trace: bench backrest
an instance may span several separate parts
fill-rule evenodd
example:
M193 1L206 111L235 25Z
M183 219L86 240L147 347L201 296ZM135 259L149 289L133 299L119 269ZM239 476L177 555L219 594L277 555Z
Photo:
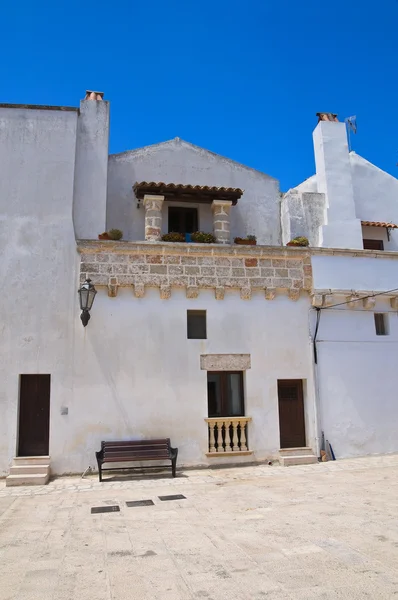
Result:
M170 439L165 439L144 440L130 441L105 441L101 442L101 449L103 453L104 460L111 458L113 459L118 458L127 460L140 457L148 459L152 458L156 459L165 458L170 458Z

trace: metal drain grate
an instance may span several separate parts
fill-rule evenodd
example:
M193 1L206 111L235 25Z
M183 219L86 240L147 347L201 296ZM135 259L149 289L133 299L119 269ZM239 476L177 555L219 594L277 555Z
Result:
M147 506L154 505L154 502L151 500L140 500L138 501L127 501L126 504L127 507L134 507Z
M103 513L112 512L120 512L120 507L116 505L114 506L92 507L91 510L91 514Z
M183 495L181 494L177 494L175 495L159 496L158 498L162 501L178 500L182 499L186 499L187 498Z

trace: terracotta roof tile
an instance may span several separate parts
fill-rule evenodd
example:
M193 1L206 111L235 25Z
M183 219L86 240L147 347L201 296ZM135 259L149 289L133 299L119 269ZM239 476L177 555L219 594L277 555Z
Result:
M86 93L85 100L90 100L101 101L103 100L104 92L100 92L96 91L86 90Z
M166 198L172 196L201 197L210 203L214 199L231 199L234 205L242 195L244 190L238 188L201 185L181 184L158 182L149 182L143 181L134 183L133 188L137 198L142 198L146 194L155 194L164 195Z
M382 227L385 228L393 229L398 228L398 225L388 222L381 222L365 221L361 221L362 226Z
M212 192L234 192L238 193L243 194L243 190L239 188L225 187L209 186L205 186L186 184L179 184L159 182L137 182L134 186L134 188L143 187L156 187L164 189L173 190L201 191Z
M337 114L331 113L325 113L319 112L315 114L318 118L318 122L323 121L329 121L338 122Z

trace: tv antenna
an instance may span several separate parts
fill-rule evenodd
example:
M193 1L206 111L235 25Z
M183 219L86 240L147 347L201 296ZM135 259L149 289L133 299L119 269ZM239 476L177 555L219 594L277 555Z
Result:
M348 134L348 141L349 153L351 150L351 132L355 134L357 133L357 127L356 116L351 116L347 118L346 117L345 122Z

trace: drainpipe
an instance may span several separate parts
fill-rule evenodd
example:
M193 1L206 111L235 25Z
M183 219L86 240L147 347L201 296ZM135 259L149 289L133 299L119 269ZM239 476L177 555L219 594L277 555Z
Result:
M317 314L314 336L312 340L311 335L311 320L309 317L310 329L310 337L312 344L313 353L312 354L312 367L314 386L314 407L315 429L316 454L320 458L321 442L321 417L319 384L318 363L318 357L316 343L320 320L321 314L320 308L316 308ZM310 316L312 313L312 309L310 309Z

